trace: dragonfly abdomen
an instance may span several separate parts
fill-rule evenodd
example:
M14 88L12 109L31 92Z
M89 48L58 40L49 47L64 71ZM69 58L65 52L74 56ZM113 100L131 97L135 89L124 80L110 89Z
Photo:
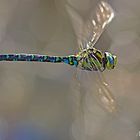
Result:
M27 61L42 62L61 62L61 58L57 57L54 57L45 55L31 54L1 54L0 57L0 61Z
M78 58L77 56L73 55L68 55L70 56L62 57L62 61L67 64L77 67L79 63Z
M77 66L78 64L77 57L73 55L67 56L50 56L46 55L32 54L0 54L0 61L22 61L37 62L44 62L59 63L65 63L71 65Z

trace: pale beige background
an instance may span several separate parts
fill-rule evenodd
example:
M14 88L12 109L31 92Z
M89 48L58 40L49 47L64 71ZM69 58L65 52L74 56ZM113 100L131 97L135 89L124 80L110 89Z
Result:
M69 140L73 139L78 140L116 140L120 139L127 140L133 140L140 139L138 135L140 128L140 112L139 108L140 104L140 45L140 0L109 0L109 2L115 10L116 17L106 31L99 42L96 47L104 50L107 49L115 53L118 57L118 64L115 70L111 71L107 71L104 73L108 80L112 91L117 100L120 110L119 114L117 116L113 116L107 113L96 104L92 103L90 97L86 96L86 107L82 106L84 111L83 114L79 114L75 113L78 109L76 105L79 99L74 97L74 91L71 86L73 74L75 69L66 65L30 63L16 63L0 62L0 135L1 139L6 139L11 140L9 132L12 132L15 127L20 123L28 122L42 130L44 132L57 137L57 140ZM65 8L66 3L68 3L76 9L81 15L86 16L91 6L95 7L98 1L92 0L11 0L0 0L0 53L34 53L58 55L68 55L76 52L77 46L76 37L72 25Z

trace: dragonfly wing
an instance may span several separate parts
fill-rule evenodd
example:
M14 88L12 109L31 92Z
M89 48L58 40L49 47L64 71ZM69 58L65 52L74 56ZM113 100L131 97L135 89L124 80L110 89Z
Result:
M103 74L99 72L90 72L86 71L84 72L83 70L79 70L77 71L81 71L77 73L77 74L79 78L79 83L80 89L82 93L82 94L86 94L81 96L83 97L86 96L88 97L87 100L91 100L92 98L93 104L97 103L99 105L108 112L112 113L113 112L117 112L117 107L115 98L110 89L109 85L106 80Z
M82 18L78 12L73 8L69 5L66 5L66 8L72 22L73 27L76 35L77 37L77 39L78 45L82 47L83 46L82 43L84 39L84 37L83 32L84 34L83 30L84 26L84 22ZM80 48L80 50L82 49L84 48Z
M106 80L104 76L101 72L97 72L95 82L96 80L96 86L97 92L96 92L100 103L101 103L104 108L110 112L115 112L117 111L117 107L116 103L115 98L112 93L110 89L109 85Z
M97 6L96 8L91 10L85 21L75 9L68 5L67 4L66 8L70 16L73 26L74 29L76 34L79 46L82 46L82 49L85 49L89 44L92 47L94 47L95 44L98 40L108 24L111 22L114 17L114 12L110 5L108 3L101 1Z
M114 12L110 5L108 3L101 1L98 5L95 10L91 11L91 13L88 19L85 24L84 29L85 35L87 36L85 36L87 43L90 47L94 47L95 44L98 40L103 32L107 26L112 20L114 17Z

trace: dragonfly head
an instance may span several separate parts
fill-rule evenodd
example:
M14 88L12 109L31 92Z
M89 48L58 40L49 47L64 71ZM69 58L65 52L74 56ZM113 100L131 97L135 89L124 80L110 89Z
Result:
M116 65L117 61L117 57L116 56L111 54L112 53L106 52L104 53L106 61L105 64L107 69L109 70L114 69L114 68Z

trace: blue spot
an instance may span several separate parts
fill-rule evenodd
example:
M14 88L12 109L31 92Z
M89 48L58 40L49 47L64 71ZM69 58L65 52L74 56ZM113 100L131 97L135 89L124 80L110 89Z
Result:
M67 58L63 58L64 63L70 64L69 63L69 62Z
M0 57L1 60L6 60L7 59L7 55L1 55L1 59Z
M68 59L64 59L64 62L68 64L69 63Z
M55 58L54 57L50 57L50 61L53 62L55 62Z
M44 60L44 56L38 56L38 61L43 62Z
M114 59L110 56L108 57L110 64L114 65L112 64L114 64Z
M27 61L31 61L32 59L32 55L28 55L26 58Z
M76 61L74 61L74 65L77 66L78 64L78 62Z

